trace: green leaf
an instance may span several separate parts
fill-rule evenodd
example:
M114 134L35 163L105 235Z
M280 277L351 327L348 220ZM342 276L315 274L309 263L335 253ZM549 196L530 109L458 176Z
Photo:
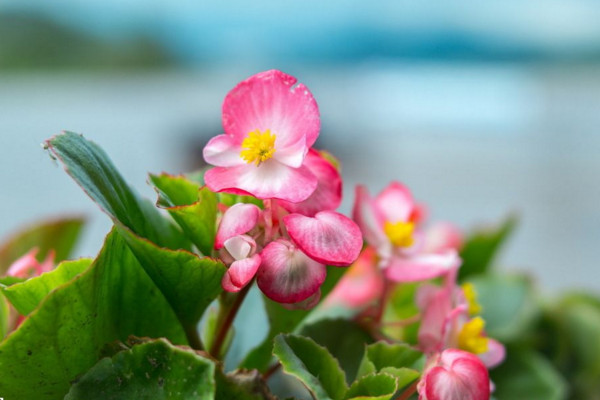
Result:
M63 164L67 172L81 187L112 219L128 228L136 234L153 242L160 246L173 249L188 248L187 239L147 201L141 199L125 181L116 169L107 155L98 145L73 132L65 132L52 138L46 142L47 147Z
M9 309L7 301L2 297L0 297L0 343L8 332L9 326Z
M164 400L170 399L201 400L213 400L215 393L215 363L189 350L175 347L164 340L158 340L133 346L130 350L120 352L111 358L104 358L74 383L64 400L92 400L125 399Z
M80 217L68 217L66 218L53 220L40 223L26 229L14 235L0 246L0 275L4 275L13 262L34 248L39 248L36 257L41 263L52 249L55 253L54 260L57 263L67 258L76 243L82 227L84 223L84 219Z
M35 309L48 293L59 286L66 283L81 273L89 267L92 262L92 259L81 259L79 260L62 262L56 269L25 281L2 289L3 293L21 315L27 315Z
M123 236L133 252L152 280L164 295L175 312L178 318L186 329L195 329L205 310L214 299L222 292L221 283L226 267L218 260L206 257L199 257L195 254L182 250L177 251L159 247L155 244L134 234L128 229L119 227L118 231Z
M264 373L269 367L270 362L272 358L273 338L280 333L287 333L292 332L298 328L301 324L311 314L312 310L302 310L304 309L290 310L285 308L280 304L269 299L263 295L265 308L269 322L269 331L263 342L249 353L239 367L250 369L257 369ZM326 279L321 288L322 299L324 299L335 286L347 269L343 268L328 266Z
M386 368L396 368L396 369L413 367L416 362L422 357L422 353L404 344L391 344L382 341L366 346L361 364L357 376L360 377L370 374L380 372Z
M461 280L469 276L484 273L489 269L502 246L515 229L518 221L517 217L513 215L508 217L499 227L493 228L481 229L472 233L466 242L461 252L461 257L463 261L461 268L459 270L459 277Z
M346 395L345 399L350 400L390 400L397 390L397 379L391 375L384 373L379 374L371 374L363 377L353 383L350 387Z
M110 160L99 146L69 131L48 141L48 147L65 165L67 171L102 209L111 217L151 279L164 295L186 330L190 341L194 339L196 325L208 304L221 292L220 280L225 271L224 265L218 261L208 258L201 258L184 250L173 250L187 247L187 239L166 220L150 202L140 200L115 169Z
M519 339L523 339L530 330L533 323L540 310L535 299L530 279L524 276L508 276L484 275L470 280L476 288L478 299L483 309L482 316L486 322L486 331L489 336L504 342L508 342Z
M204 255L210 255L213 248L216 232L217 204L217 195L205 187L201 189L200 185L181 176L173 176L165 174L149 176L159 195L158 205L166 209L188 237Z
M508 351L506 360L498 367L492 370L490 376L496 387L494 397L498 400L512 400L516 399L539 400L561 400L566 399L567 386L563 378L554 368L549 361L540 355L528 349L522 348L515 348Z
M216 193L217 197L219 203L223 204L229 207L237 203L243 203L254 204L261 208L261 210L264 206L263 201L255 197L251 196L238 195L220 192L221 193ZM189 180L194 182L200 185L205 185L204 179L204 175L207 170L211 168L210 166L194 172L185 174L185 177Z
M37 399L41 400L62 399L69 389L70 382L97 363L103 346L116 340L125 341L130 334L142 337L164 337L177 344L186 344L185 335L171 308L146 274L120 235L114 231L107 236L103 249L94 263L83 273L48 294L38 307L21 325L17 331L8 336L0 346L0 394L7 399Z
M301 329L300 334L311 338L318 344L325 347L339 362L345 373L348 384L353 381L356 375L364 353L364 345L374 342L372 336L355 322L343 319L325 319L305 326Z
M312 339L290 334L286 335L280 334L274 340L273 354L280 360L284 372L299 379L318 400L339 400L343 399L347 390L344 374L335 358L324 348L316 344Z

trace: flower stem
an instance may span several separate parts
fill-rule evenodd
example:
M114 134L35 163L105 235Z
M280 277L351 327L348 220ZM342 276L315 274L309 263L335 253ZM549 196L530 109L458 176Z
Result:
M263 380L266 381L276 372L281 368L281 363L278 362L274 364L263 374Z
M407 400L416 392L418 383L419 381L417 380L412 384L398 397L394 400Z
M226 313L224 317L223 322L218 328L216 335L209 352L214 358L219 358L220 353L224 342L235 318L252 284L250 283L238 293L230 307L223 309Z

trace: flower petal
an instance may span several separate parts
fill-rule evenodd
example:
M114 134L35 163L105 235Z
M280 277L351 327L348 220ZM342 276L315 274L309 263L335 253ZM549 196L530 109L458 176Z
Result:
M38 248L33 248L27 253L16 260L11 264L7 271L7 275L10 276L24 278L29 278L36 275L39 275L39 263L35 257L38 252Z
M252 76L241 82L226 96L223 106L223 126L226 133L235 137L240 143L248 133L256 130L263 131L270 130L277 138L276 145L277 149L283 149L296 143L301 137L305 137L307 149L311 147L318 136L320 128L320 121L317 103L306 87L301 84L294 86L297 79L278 70L269 70Z
M239 292L242 288L242 287L235 286L231 280L231 276L227 273L226 272L223 276L221 284L222 287L225 291L235 293L235 292Z
M241 147L240 143L235 141L233 137L229 135L219 135L212 138L203 149L203 157L206 162L213 165L223 167L230 167L247 163L241 158Z
M505 359L506 351L504 345L494 339L488 338L488 351L477 355L488 369L493 368L501 363Z
M391 182L375 199L375 205L385 217L385 220L392 223L399 222L406 222L410 220L411 215L415 209L415 203L409 189L400 183L398 182Z
M438 362L438 366L431 369L425 374L424 378L426 382L425 388L426 394L428 400L489 400L490 395L489 376L487 369L479 359L470 353L454 349L447 349L441 355Z
M256 244L255 240L251 237L247 235L239 235L227 239L224 243L225 248L233 258L235 260L241 260L246 258L250 256L254 252L256 248Z
M436 253L451 249L459 250L463 241L462 234L456 226L447 222L438 222L426 230L423 251L429 253Z
M316 292L308 298L300 302L296 303L282 303L283 307L290 310L307 310L311 309L316 306L319 302L321 297L321 292L320 287Z
M252 279L255 275L261 263L261 258L257 253L251 257L236 261L230 266L227 272L233 285L241 288L247 285Z
M245 234L255 227L258 221L261 211L255 204L238 203L227 209L222 218L218 228L214 245L215 249L219 249L223 247L226 240L239 235Z
M206 184L212 191L221 192L221 191L239 193L247 193L261 199L274 198L294 202L299 202L308 198L315 191L317 184L317 179L307 167L292 168L280 163L276 160L271 159L256 166L252 163L229 168L215 167L206 172L205 177Z
M300 167L303 163L309 149L306 145L306 141L305 137L301 137L296 143L289 144L288 146L282 148L278 147L277 140L275 145L277 150L275 152L272 157L281 163L286 165L290 167L296 168Z
M307 299L318 291L326 276L326 270L325 266L311 259L287 240L281 239L268 244L261 253L262 262L257 274L257 282L260 289L272 300L282 303L297 303Z
M355 202L353 210L353 218L359 226L367 243L378 249L389 244L389 240L385 234L383 228L385 220L383 216L376 207L366 188L362 185L358 185L355 190Z
M418 255L408 258L395 258L391 259L389 265L385 271L387 278L396 282L413 282L436 278L443 275L460 266L461 261L456 251L448 251L441 254L434 254Z
M292 213L299 213L308 216L314 216L318 211L334 210L338 208L342 199L342 180L339 171L327 160L316 151L311 149L304 161L304 163L317 178L318 182L316 190L307 199L300 203L280 202L280 205Z
M363 244L360 230L354 222L340 213L329 211L318 212L314 217L307 217L300 214L290 214L282 218L289 235L296 245L310 257L320 262L331 265L342 266L350 264L358 257Z

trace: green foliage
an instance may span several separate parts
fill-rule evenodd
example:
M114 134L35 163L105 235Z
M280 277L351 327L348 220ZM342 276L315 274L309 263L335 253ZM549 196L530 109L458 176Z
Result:
M249 353L241 364L241 368L252 369L257 369L262 372L266 371L269 367L272 356L273 341L274 337L280 333L287 333L295 331L310 314L312 310L305 310L301 309L291 310L285 308L280 304L269 299L263 295L266 311L269 322L269 331L263 342ZM327 266L327 278L321 287L322 298L324 299L331 291L346 271L346 268Z
M194 254L181 249L189 248L189 240L158 212L149 202L140 199L126 183L102 149L95 144L72 132L66 132L47 141L50 151L62 161L67 171L84 190L111 218L152 280L165 296L186 330L191 343L196 340L195 327L206 308L221 292L220 281L225 271L224 265L219 261L209 258L200 258Z
M256 370L250 371L240 370L227 374L222 373L221 369L218 369L215 376L217 383L215 400L277 400L271 393L266 383L261 376Z
M387 400L391 399L394 394L397 390L397 380L391 375L384 373L372 374L362 377L354 382L350 387L345 398L349 400Z
M300 336L280 334L274 340L273 354L280 360L284 372L299 378L315 398L322 400L342 400L347 390L344 373L335 358L324 348L318 345L311 339Z
M9 308L6 300L2 297L0 297L0 341L5 337L8 332L9 326Z
M351 383L355 378L364 353L364 345L374 342L372 336L355 322L343 319L323 319L303 327L300 332L303 336L310 337L318 344L325 347L339 362L346 375L346 382Z
M88 268L93 261L90 259L82 259L74 261L66 261L62 263L55 269L40 276L32 278L21 283L17 283L8 287L2 288L3 293L21 315L29 315L50 292L59 286L68 282L76 276Z
M181 176L173 176L165 174L149 176L159 195L158 205L166 209L188 237L204 255L210 255L213 248L216 232L217 204L217 195L206 188L201 188L200 185Z
M116 340L125 341L129 335L156 337L164 337L177 344L185 344L185 334L168 304L141 267L119 234L113 231L107 238L99 256L87 270L70 281L50 292L19 328L0 345L0 370L2 374L0 381L0 392L6 399L62 399L69 389L70 382L86 371L96 363L104 346Z
M397 382L397 389L400 389L419 377L419 372L414 369L415 365L422 357L422 353L415 350L404 344L391 344L384 342L379 342L366 346L364 353L357 375L358 378L377 373L385 373L396 378Z
M489 270L498 252L510 236L516 227L518 220L516 216L510 216L498 227L478 230L471 234L467 240L460 254L463 261L463 263L459 271L459 277L461 280L470 276L484 273Z
M527 348L509 348L506 360L498 367L491 371L490 377L497 387L494 396L497 400L512 400L516 399L539 400L561 400L566 399L567 389L566 383L563 378L556 370L549 361L537 353Z
M54 261L57 263L66 259L72 250L78 238L84 223L84 219L80 217L69 217L66 218L48 221L36 224L16 234L0 245L0 276L5 273L13 262L35 247L38 251L36 257L39 262L43 261L51 250L55 252Z
M195 400L211 400L215 398L215 364L211 361L202 357L190 350L174 347L164 340L158 340L134 346L129 350L117 353L114 357L102 359L73 384L64 400L92 400L125 399L164 400L168 399Z

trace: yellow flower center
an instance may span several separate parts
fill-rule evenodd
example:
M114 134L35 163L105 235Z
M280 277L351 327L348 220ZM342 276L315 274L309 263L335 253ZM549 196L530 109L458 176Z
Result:
M398 222L396 223L386 222L384 226L384 232L391 242L393 244L398 247L407 247L411 246L414 242L413 232L415 227L413 223L409 222Z
M470 315L476 315L482 313L482 307L479 303L477 297L477 293L473 284L469 283L465 283L461 285L465 298L468 304L468 311Z
M460 349L476 354L485 353L488 349L488 340L483 331L486 322L480 317L475 317L463 325L462 329L458 337L458 345Z
M275 151L275 144L276 136L268 130L262 133L256 130L249 133L242 143L242 150L240 154L243 160L250 164L255 162L256 166L272 157Z

